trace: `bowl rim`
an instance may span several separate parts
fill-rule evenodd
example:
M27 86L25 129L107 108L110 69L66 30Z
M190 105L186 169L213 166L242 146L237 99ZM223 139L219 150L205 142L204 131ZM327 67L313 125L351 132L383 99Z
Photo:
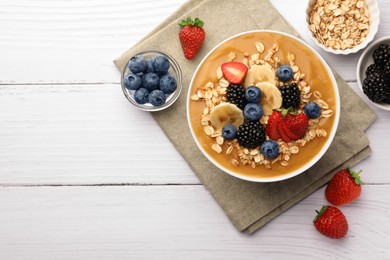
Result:
M285 180L296 176L304 172L316 163L326 152L333 141L335 135L338 127L340 115L340 99L337 82L330 68L324 59L319 55L317 51L304 41L290 34L273 30L251 30L243 32L231 36L219 43L206 54L198 65L193 75L189 85L186 102L187 116L187 120L193 139L205 157L219 169L228 174L237 178L248 181L266 183ZM209 56L220 46L226 42L237 37L248 34L252 34L255 33L270 33L282 35L293 39L299 42L308 48L323 64L330 77L334 89L336 102L335 121L328 139L318 154L305 164L299 169L283 175L275 177L258 178L241 175L226 169L210 156L203 148L196 136L192 127L189 110L190 110L191 94L191 87L193 86L194 80L200 68Z
M385 105L383 104L376 103L372 101L364 94L362 80L364 80L365 76L365 71L362 79L360 73L363 63L363 61L368 59L371 58L366 56L370 54L376 46L384 42L389 41L389 46L390 44L390 36L385 36L375 40L374 42L370 43L367 47L362 53L359 58L356 69L356 76L359 89L363 95L365 99L369 101L370 103L379 108L385 110L390 111L390 104Z
M180 95L182 88L182 72L178 62L169 54L165 52L157 50L152 49L143 51L131 56L129 60L127 61L126 65L123 69L121 75L121 85L122 91L128 101L137 108L144 111L151 112L155 112L163 110L173 105ZM174 70L175 74L175 78L177 82L177 88L174 93L167 95L171 97L167 102L160 106L146 106L142 104L137 103L129 94L126 88L123 83L123 79L129 69L128 68L128 64L131 58L137 55L154 55L152 54L162 55L167 57L171 65L170 67Z
M380 17L380 11L377 0L368 0L372 2L368 3L367 4L370 12L371 18L370 31L365 40L358 45L351 49L340 50L336 50L326 46L319 42L317 38L313 34L310 28L309 16L311 8L316 0L309 0L306 10L306 23L308 31L309 36L315 43L318 46L323 50L329 53L332 53L338 55L346 55L355 53L365 48L369 43L373 41L379 29ZM371 19L373 14L375 14L375 19ZM370 9L371 6L374 9Z

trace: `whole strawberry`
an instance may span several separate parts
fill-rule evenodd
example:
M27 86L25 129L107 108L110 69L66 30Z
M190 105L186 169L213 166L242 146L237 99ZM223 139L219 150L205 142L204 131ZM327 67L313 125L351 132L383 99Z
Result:
M325 192L326 199L332 204L337 206L349 203L355 200L360 196L361 192L361 188L362 182L359 175L362 171L355 172L347 168L337 172L330 181L327 186Z
M189 16L186 20L182 20L179 24L180 26L179 37L185 57L189 60L193 59L198 51L201 47L204 41L205 37L205 32L202 27L204 22L197 18L193 21Z
M347 234L348 228L348 223L343 213L337 208L333 206L323 206L320 211L321 212L316 211L317 215L313 221L315 228L322 234L328 237L335 239L339 239L343 237Z

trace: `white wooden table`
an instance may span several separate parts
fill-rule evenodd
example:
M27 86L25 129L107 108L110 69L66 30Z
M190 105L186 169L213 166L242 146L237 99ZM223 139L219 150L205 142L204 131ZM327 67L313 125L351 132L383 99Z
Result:
M337 241L326 238L315 231L312 222L316 210L326 203L322 188L272 221L250 237L237 231L148 113L139 111L132 107L124 97L119 86L120 75L111 61L134 44L182 4L183 0L148 1L102 0L69 1L21 0L1 0L0 6L0 259L285 259L380 259L390 259L390 239L389 202L390 192L389 127L390 113L376 109L378 119L367 132L373 152L371 157L354 168L363 170L364 186L362 196L358 201L342 208L350 223L350 231L345 239ZM272 0L273 4L313 47L305 26L304 15L307 1L283 0ZM360 96L354 73L359 55L339 56L329 55L316 48L323 56L351 85ZM379 0L381 12L381 24L376 38L390 34L390 0Z

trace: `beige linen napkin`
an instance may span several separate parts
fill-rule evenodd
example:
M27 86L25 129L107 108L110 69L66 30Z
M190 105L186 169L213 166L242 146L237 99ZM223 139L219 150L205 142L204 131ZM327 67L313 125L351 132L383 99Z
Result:
M155 49L164 51L172 55L180 64L183 74L183 92L175 104L166 110L152 114L163 130L208 190L222 207L233 224L241 231L252 233L290 207L325 184L332 176L335 171L346 166L351 167L365 158L370 154L369 142L364 132L376 118L375 114L351 89L344 80L335 73L339 88L341 99L341 108L340 123L333 143L327 152L318 163L301 175L284 181L272 183L254 183L240 180L222 172L207 160L200 151L193 140L186 120L186 99L190 80L197 66L206 53L221 41L234 34L253 29L270 29L284 32L299 36L295 30L291 27L267 0L229 0L225 1L211 0L191 0L187 2L164 22L137 44L114 61L119 70L122 71L130 57L139 52L149 49ZM193 61L189 61L184 58L178 38L179 27L177 23L188 16L201 18L205 22L206 40L201 50Z

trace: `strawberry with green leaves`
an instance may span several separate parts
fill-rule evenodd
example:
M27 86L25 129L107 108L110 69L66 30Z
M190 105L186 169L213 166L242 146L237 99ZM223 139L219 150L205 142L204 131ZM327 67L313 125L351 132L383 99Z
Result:
M326 236L334 239L338 239L342 238L347 234L349 226L346 218L342 212L337 208L333 206L323 206L319 212L317 211L317 215L313 221L315 228L322 234Z
M349 203L355 200L360 196L361 192L362 182L359 175L360 175L361 171L355 172L348 168L346 168L337 172L330 181L327 186L325 192L326 199L332 204L337 206Z
M186 20L182 20L179 24L180 28L181 28L179 32L179 37L185 57L189 60L193 59L201 47L205 39L206 34L203 28L202 29L204 22L197 18L193 21L189 16Z

